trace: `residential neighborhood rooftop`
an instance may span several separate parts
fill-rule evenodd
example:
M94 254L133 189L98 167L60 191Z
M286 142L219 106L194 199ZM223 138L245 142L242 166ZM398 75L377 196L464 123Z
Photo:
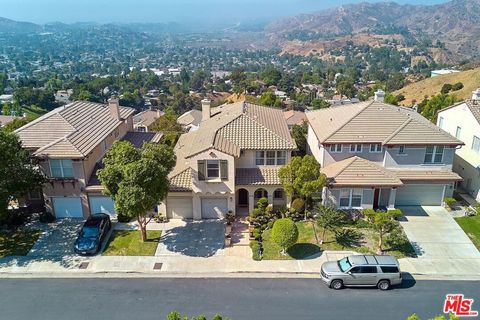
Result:
M141 112L133 116L133 121L134 125L138 126L141 125L148 127L157 119L164 115L163 111L153 109L149 109Z

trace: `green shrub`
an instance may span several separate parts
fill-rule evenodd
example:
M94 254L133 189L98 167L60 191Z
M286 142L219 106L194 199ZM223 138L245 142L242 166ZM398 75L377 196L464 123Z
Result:
M452 89L450 90L454 91L457 91L463 89L464 85L462 84L464 83L458 82L452 85Z
M269 204L268 203L268 199L264 197L262 198L260 198L257 203L257 208L261 210L263 212L265 212L266 209Z
M295 211L293 212L299 213L303 213L305 209L305 203L303 199L299 198L298 198L294 200L293 201L291 204L291 209Z
M389 210L388 212L392 217L397 218L403 215L402 211L399 209L392 209L394 210Z
M448 94L452 89L452 85L447 83L448 84L444 84L441 89L441 93L444 94Z
M363 219L358 219L354 224L355 227L360 228L367 228L371 227L370 221L369 223L367 220Z
M259 241L253 240L251 241L250 242L250 247L252 251L252 259L256 261L260 261L262 259L261 254L261 244Z
M131 221L132 219L132 218L121 214L117 214L117 218L118 222L123 223L127 223Z
M253 229L252 233L253 237L255 240L259 240L261 237L261 230L257 227Z
M267 224L267 228L270 229L272 228L275 221L269 221Z
M274 223L271 234L273 241L282 248L282 253L285 254L286 250L297 242L298 238L298 229L293 220L287 218L279 219Z
M42 223L51 223L55 221L55 217L51 212L45 211L39 215L39 221Z
M456 199L447 197L448 198L444 198L444 203L450 207L452 207L457 201Z

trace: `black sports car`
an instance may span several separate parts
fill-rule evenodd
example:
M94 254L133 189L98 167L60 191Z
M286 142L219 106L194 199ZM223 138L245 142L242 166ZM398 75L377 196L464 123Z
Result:
M79 233L79 235L75 242L74 247L75 253L82 255L93 255L99 252L102 246L102 242L105 238L111 228L111 223L109 215L102 213L92 215L86 220Z

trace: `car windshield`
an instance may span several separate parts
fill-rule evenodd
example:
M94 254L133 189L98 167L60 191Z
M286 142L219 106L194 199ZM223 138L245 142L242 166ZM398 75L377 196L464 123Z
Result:
M351 265L347 257L338 261L339 268L344 272L350 268L351 266Z
M82 236L87 238L96 237L98 236L98 227L92 226L86 226L82 228L81 234Z

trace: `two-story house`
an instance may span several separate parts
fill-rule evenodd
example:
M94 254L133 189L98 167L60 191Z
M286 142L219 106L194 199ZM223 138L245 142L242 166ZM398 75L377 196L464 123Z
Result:
M442 110L438 113L437 126L453 135L458 139L464 142L465 145L456 151L453 163L453 171L459 174L463 179L459 186L466 191L480 203L480 88L473 92L472 99L453 105Z
M58 108L48 113L20 128L16 132L20 137L23 147L41 160L40 165L48 180L43 189L43 194L31 193L27 196L26 203L45 202L46 209L53 213L58 218L67 217L84 218L93 213L106 212L114 215L114 208L113 201L102 193L103 189L95 177L96 172L103 157L115 140L124 139L138 145L143 141L155 140L156 133L133 132L133 122L132 117L135 110L131 108L120 107L117 99L110 99L108 105L88 102L75 102Z
M202 120L199 124L198 129L182 135L175 148L177 163L170 176L171 182L170 191L166 199L160 206L160 210L170 218L197 219L221 218L230 211L238 215L246 215L252 210L260 198L265 197L275 206L285 206L289 202L278 177L278 169L288 163L291 157L291 152L297 148L291 137L282 110L241 102L210 109L209 101L202 102Z
M384 92L378 91L373 101L338 106L307 113L309 125L307 142L309 150L321 165L329 183L323 190L323 204L348 209L373 208L385 208L392 209L396 206L419 205L441 205L444 198L452 195L455 182L462 179L451 171L455 150L462 142L436 126L411 109L387 104L383 102Z

